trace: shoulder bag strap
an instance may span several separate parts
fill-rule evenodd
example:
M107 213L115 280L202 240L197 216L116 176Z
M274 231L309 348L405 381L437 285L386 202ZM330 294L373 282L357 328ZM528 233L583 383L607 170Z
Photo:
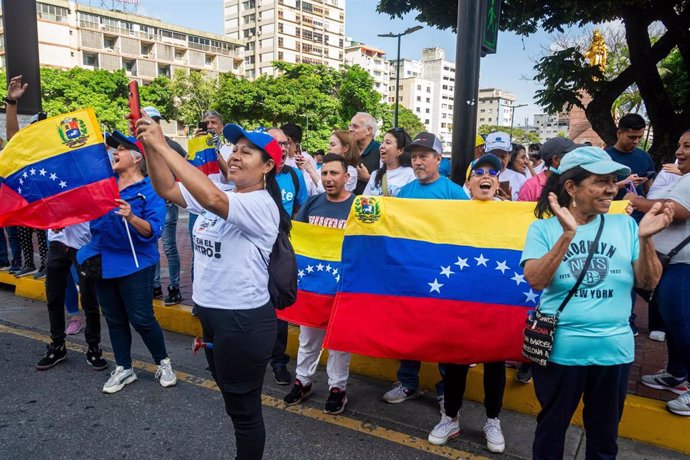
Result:
M383 174L381 185L382 183L382 190L383 196L390 196L387 184L387 172Z
M599 242L604 226L604 216L602 213L600 222L595 239L592 245L590 246L587 258L584 264L580 274L575 284L563 301L556 313L556 316L562 312L565 307L577 290L585 277L590 264Z
M669 252L668 255L669 259L673 257L679 253L689 242L690 244L690 236L688 236Z

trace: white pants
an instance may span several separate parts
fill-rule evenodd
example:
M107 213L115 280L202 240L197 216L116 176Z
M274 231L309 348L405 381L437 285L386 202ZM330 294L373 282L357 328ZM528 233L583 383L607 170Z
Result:
M318 365L317 361L322 347L326 331L322 329L300 326L299 346L296 369L296 376L304 386L312 383L312 378L316 371ZM329 389L336 387L342 390L346 389L347 382L349 375L349 366L351 357L350 353L328 350L327 370Z

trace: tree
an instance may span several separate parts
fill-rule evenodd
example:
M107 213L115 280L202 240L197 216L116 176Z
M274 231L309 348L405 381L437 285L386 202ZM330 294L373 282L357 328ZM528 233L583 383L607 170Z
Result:
M141 106L152 106L158 109L164 119L169 120L177 120L178 110L174 103L174 99L172 91L172 83L170 79L166 77L158 76L148 85L144 85L140 87L140 92Z
M351 119L354 114L358 112L366 112L377 118L379 117L381 95L374 90L374 81L372 76L364 69L358 65L353 66L346 66L342 78L342 82L339 89L338 94L340 102L340 112L342 119Z
M487 135L493 132L501 131L511 135L512 141L514 143L520 144L526 147L530 144L539 142L540 140L538 134L534 132L527 131L521 128L512 127L512 131L509 127L493 125L481 125L478 130L478 134Z
M616 128L611 110L615 100L632 85L636 85L654 131L654 142L650 151L658 162L668 158L681 132L690 126L690 103L687 92L681 94L682 99L672 92L674 88L660 75L658 64L666 58L677 48L680 57L670 63L676 64L674 80L687 82L690 74L690 4L685 0L606 0L595 2L586 2L575 0L503 0L501 15L501 30L509 30L521 35L528 35L541 28L548 32L563 31L564 27L583 27L588 24L597 24L620 20L625 30L625 39L629 54L629 62L616 76L607 76L597 68L589 66L578 47L562 49L542 58L536 66L538 80L545 85L537 94L538 102L550 112L556 113L569 105L581 106L580 95L584 90L593 98L584 111L587 118L597 133L608 143L614 143ZM438 0L379 0L378 10L393 16L400 16L413 10L419 11L418 20L443 29L456 28L457 3ZM650 35L650 25L659 22L666 29L655 42Z
M398 126L402 128L413 138L421 132L425 130L425 126L417 115L406 107L399 105L398 112ZM384 133L393 127L393 120L394 104L381 104L380 112L382 115L382 120L379 138L382 138Z
M182 69L177 69L173 76L171 84L172 101L177 113L177 118L185 124L191 124L200 121L204 112L210 109L214 104L219 85L218 79L202 71L195 71L193 70L188 73Z

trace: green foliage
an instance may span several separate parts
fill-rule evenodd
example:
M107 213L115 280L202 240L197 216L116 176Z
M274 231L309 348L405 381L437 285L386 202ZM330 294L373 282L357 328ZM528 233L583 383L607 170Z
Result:
M356 112L367 112L378 118L379 102L381 98L380 94L373 89L374 85L373 77L365 70L356 64L355 66L344 68L342 82L339 92L340 108L340 114L342 119L350 119Z
M481 125L478 130L478 134L487 135L493 132L501 131L511 135L513 143L524 145L526 148L530 143L539 143L539 137L537 133L527 131L521 128L514 127L511 131L510 127L491 125Z
M419 133L425 130L425 126L416 114L407 108L399 104L398 117L398 126L402 128L413 138ZM377 137L381 139L386 131L394 127L393 125L394 111L394 104L381 104L382 122L382 126Z
M158 109L165 120L176 120L178 115L178 111L174 104L174 100L172 90L172 83L170 79L165 77L157 77L148 85L144 85L140 87L140 100L142 107L148 106L152 106Z
M187 73L182 69L177 69L174 74L171 83L171 89L173 104L177 109L177 116L178 120L186 124L191 124L196 123L201 120L203 113L209 109L214 103L218 89L218 79L210 76L206 73L201 71L191 71Z

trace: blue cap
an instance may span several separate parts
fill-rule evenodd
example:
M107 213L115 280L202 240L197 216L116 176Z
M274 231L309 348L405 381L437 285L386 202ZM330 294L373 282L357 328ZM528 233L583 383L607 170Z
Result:
M270 157L274 160L276 166L276 171L280 170L282 155L282 150L276 140L271 136L260 130L250 131L245 131L243 128L236 124L226 124L223 129L223 135L226 140L234 144L241 138L244 137L248 139L253 144L267 152Z
M496 171L500 172L503 167L501 161L496 155L489 153L483 155L478 159L472 162L471 168L473 169L481 165L486 164L490 165Z
M162 117L159 111L159 110L154 107L150 106L142 107L142 111L149 117L155 120L159 120L163 118Z
M131 136L127 136L117 130L109 135L105 135L105 141L107 145L113 148L117 148L120 144L131 150L134 150L140 153L144 154L144 149L142 143L135 138Z
M615 173L620 176L626 176L631 173L631 169L624 165L613 161L607 152L598 147L588 146L576 148L563 156L558 169L558 173L561 174L573 168L578 166L594 174L606 175Z

